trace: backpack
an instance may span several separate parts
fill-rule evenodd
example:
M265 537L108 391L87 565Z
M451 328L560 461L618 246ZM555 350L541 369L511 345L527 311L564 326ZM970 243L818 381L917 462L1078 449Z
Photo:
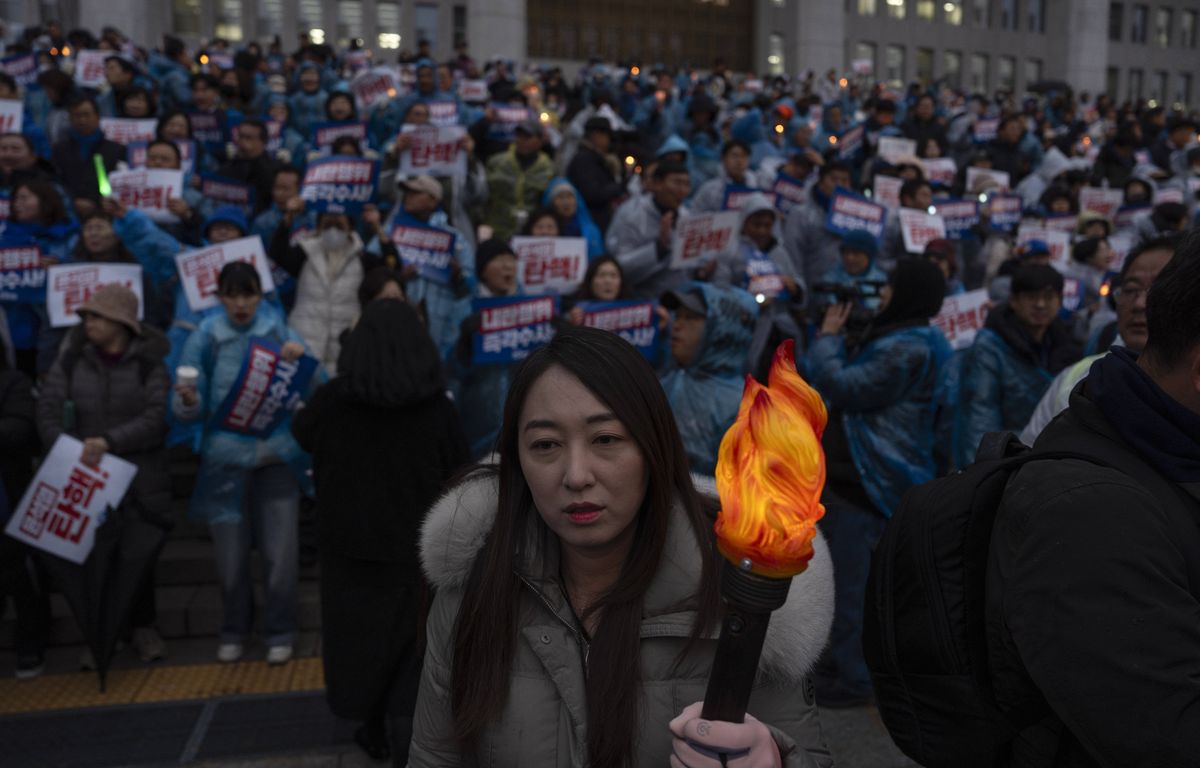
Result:
M998 708L992 691L985 632L985 582L992 529L1009 478L1030 461L1071 458L1109 467L1113 466L1100 458L1068 452L1032 451L1010 433L991 433L983 439L975 463L964 470L910 489L889 522L873 555L866 595L863 636L864 655L872 677L880 715L895 743L905 754L927 768L996 765L1019 730L1033 722L1015 723Z

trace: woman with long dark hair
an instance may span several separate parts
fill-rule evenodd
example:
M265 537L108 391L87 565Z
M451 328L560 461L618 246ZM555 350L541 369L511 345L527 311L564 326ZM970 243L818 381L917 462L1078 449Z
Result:
M428 621L428 640L409 762L414 767L468 764L562 766L719 765L679 737L682 733L715 755L724 745L704 736L727 731L749 751L747 765L829 766L813 699L805 694L805 674L823 644L832 613L829 562L823 542L770 627L746 724L737 725L677 717L686 705L704 698L721 610L712 522L713 490L697 493L673 414L652 368L635 348L614 334L593 328L568 328L530 356L515 375L506 401L495 464L477 469L432 509L422 531L421 563L437 590Z

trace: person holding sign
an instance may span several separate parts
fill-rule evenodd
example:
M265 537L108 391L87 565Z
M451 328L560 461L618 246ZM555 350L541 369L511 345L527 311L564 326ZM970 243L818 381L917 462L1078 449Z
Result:
M87 95L76 97L69 106L70 127L67 137L53 146L51 159L72 201L77 214L81 215L95 209L101 198L94 156L99 156L105 172L111 172L117 169L117 164L126 160L126 147L104 137L100 127L100 115L95 99Z
M236 149L235 157L219 169L218 173L222 177L253 186L255 203L254 214L260 213L270 205L272 188L276 171L283 165L267 153L268 132L266 126L259 120L246 120L238 125L234 134Z
M655 167L652 176L654 183L652 193L628 199L617 211L606 236L608 251L620 262L632 296L638 298L656 298L664 291L688 280L682 271L670 269L676 222L689 211L683 203L690 193L690 178L687 166L681 162L662 160Z
M83 464L96 465L107 452L134 464L138 468L131 488L122 503L145 521L169 528L171 489L165 442L167 433L166 410L169 381L163 361L169 347L164 333L137 320L138 300L134 292L121 284L101 285L77 311L84 321L73 327L42 384L37 408L38 428L44 445L52 446L62 433L83 440ZM144 662L166 657L166 647L156 628L153 560L142 574L129 621L133 645Z
M733 139L724 143L721 152L721 172L718 178L711 179L703 183L692 198L690 206L693 212L700 213L734 209L740 206L730 203L735 199L740 200L757 189L759 185L756 175L749 167L751 150L748 143L739 139Z
M849 189L851 185L849 165L835 160L820 167L817 182L810 186L807 202L793 207L784 224L784 245L806 286L815 286L828 271L838 263L841 239L826 229L826 221L833 195L838 188Z
M232 396L235 409L245 404L260 406L266 402L270 384L285 367L291 369L307 353L302 338L287 326L281 312L264 300L258 271L247 262L233 261L220 269L217 292L224 312L205 318L183 346L171 408L178 421L202 424L201 465L191 503L191 516L209 522L224 606L217 660L228 663L241 659L253 624L254 610L250 553L252 540L256 540L266 566L266 599L263 624L269 664L283 664L291 659L297 626L298 552L298 507L301 490L309 488L309 460L289 431L290 413L268 434L260 437L231 418L220 418L223 406ZM262 340L278 346L279 354L251 355L252 339L259 342L253 349L262 350Z

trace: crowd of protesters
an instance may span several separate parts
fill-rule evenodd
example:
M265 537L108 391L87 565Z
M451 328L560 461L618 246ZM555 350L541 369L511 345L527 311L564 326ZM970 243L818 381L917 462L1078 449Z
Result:
M778 342L795 339L798 367L829 405L825 535L836 573L831 641L814 670L818 702L851 706L871 700L871 683L861 651L863 593L871 549L908 488L971 464L984 434L1010 429L1032 444L1095 361L1115 345L1138 352L1147 342L1147 291L1200 217L1200 146L1195 113L1058 89L1034 95L966 93L947 84L894 85L837 73L759 77L725 71L590 63L577 72L472 60L465 42L442 60L426 44L396 65L304 40L296 50L215 40L196 51L171 36L151 50L108 28L101 36L48 24L7 45L0 100L20 104L21 131L0 134L0 249L37 247L40 267L81 262L139 264L143 290L105 285L77 309L83 323L69 330L51 326L45 303L4 295L0 381L4 495L15 508L42 452L64 432L81 440L89 464L110 452L139 466L127 504L166 526L170 508L167 447L184 445L200 458L191 514L210 528L224 609L217 658L240 660L256 624L250 550L264 557L266 590L259 630L272 665L291 660L297 631L298 515L302 497L316 498L327 682L334 711L364 723L356 738L377 759L408 753L395 716L412 712L421 666L416 618L427 595L416 547L422 517L457 470L505 450L535 377L519 361L555 334L586 324L598 303L651 307L643 357L654 367L692 473L712 476L721 438L737 414L745 375L763 377ZM586 253L586 274L556 298L547 336L502 359L482 355L490 308L533 295L514 237L576 238ZM302 406L266 437L224 430L214 416L238 382L252 339L271 339L287 362L310 358L320 365ZM42 670L50 586L32 551L5 540L5 563L18 606L18 678ZM176 255L256 236L270 262L273 290L250 264L234 261L219 270L216 307L195 312L186 299ZM372 159L380 170L369 202L351 210L316 203L305 191L305 170L329 157ZM138 167L183 171L183 191L154 219L107 192L107 174ZM736 210L735 243L711 258L680 266L679 231L690 218ZM405 173L417 129L458 126L456 171L443 176ZM126 623L142 660L164 658L150 570ZM444 271L429 270L395 234L408 228L448 235ZM155 137L136 147L105 131L110 118L156 119ZM946 298L987 291L981 312L938 323ZM104 51L103 81L84 88L73 73L81 52ZM377 100L355 90L357 79L387 69L396 87ZM844 200L887 211L879 226L838 218ZM903 210L940 221L939 236L914 244ZM241 205L203 192L206 178L248 190ZM482 571L464 573L427 575L442 590L479 582ZM357 129L326 144L318 135L330 125ZM464 724L426 721L426 737ZM569 370L573 348L566 342L553 359ZM938 210L967 207L953 226ZM432 627L450 633L444 604Z

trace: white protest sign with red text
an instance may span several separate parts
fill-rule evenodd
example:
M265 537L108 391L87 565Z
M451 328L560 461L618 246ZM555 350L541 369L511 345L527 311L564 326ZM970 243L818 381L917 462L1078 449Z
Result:
M732 254L736 250L738 241L737 234L740 214L734 210L714 213L696 214L682 218L676 225L673 243L671 269L681 269L696 266L719 256Z
M46 306L49 319L52 327L65 327L77 324L81 321L76 309L89 300L100 286L112 284L121 284L133 291L138 300L138 318L142 320L144 304L142 274L142 266L134 264L96 263L54 265L47 269L46 292Z
M926 245L933 240L946 239L946 228L944 220L940 215L933 214L917 209L899 208L899 220L905 248L908 253L920 254L924 252Z
M84 563L93 546L96 528L103 522L107 509L119 506L137 472L136 466L110 453L104 454L97 467L84 465L81 461L83 446L79 440L62 433L57 439L16 508L5 530L6 534L30 546L75 563Z
M915 156L916 152L916 140L906 138L886 136L879 138L877 146L877 155L882 159L893 164L904 158Z
M458 145L467 132L461 126L407 125L403 127L403 133L411 137L409 148L400 154L400 173L405 176L426 175L437 176L465 175L466 154Z
M902 178L883 175L875 175L873 190L873 199L891 210L895 210L900 207L900 190L904 183Z
M960 350L971 346L977 333L984 325L988 311L989 300L986 288L945 297L941 310L931 321L931 325L940 329L953 349Z
M360 112L364 112L381 101L394 97L398 94L399 84L395 76L389 68L375 68L358 74L351 82L350 87Z
M136 169L125 171L115 171L109 174L109 181L112 188L112 195L128 208L140 210L157 223L171 223L179 220L168 208L168 201L173 198L181 198L183 193L183 171L171 169Z
M966 194L977 194L981 191L998 187L1001 191L1010 189L1010 177L1007 172L968 166L966 174ZM979 185L982 180L991 180L995 185Z
M263 248L262 239L257 236L249 236L209 247L176 254L176 264L189 306L194 311L198 312L220 304L217 295L217 281L221 268L227 263L234 261L244 261L253 265L259 273L263 294L269 293L275 289L270 267Z
M925 159L921 161L926 177L932 186L952 186L957 175L957 166L953 158L944 157L940 158Z
M145 119L102 117L100 121L101 130L106 139L122 145L127 145L133 142L149 142L155 140L156 136L157 118Z
M1109 189L1093 187L1082 187L1079 193L1079 201L1080 209L1084 211L1092 211L1101 215L1111 221L1122 204L1124 195L1123 189Z
M1032 240L1043 240L1047 245L1051 254L1051 265L1061 272L1066 272L1070 264L1070 234L1041 227L1027 227L1023 226L1018 231L1017 246L1022 246Z
M82 88L98 89L106 83L105 72L105 58L115 55L113 51L105 50L81 50L76 55L74 73L74 80L76 85Z
M582 282L586 273L588 264L586 239L577 237L526 237L512 237L511 244L518 260L518 278L526 294L560 293L565 294L576 290Z
M23 102L19 100L0 99L0 134L5 133L20 133L23 126Z

